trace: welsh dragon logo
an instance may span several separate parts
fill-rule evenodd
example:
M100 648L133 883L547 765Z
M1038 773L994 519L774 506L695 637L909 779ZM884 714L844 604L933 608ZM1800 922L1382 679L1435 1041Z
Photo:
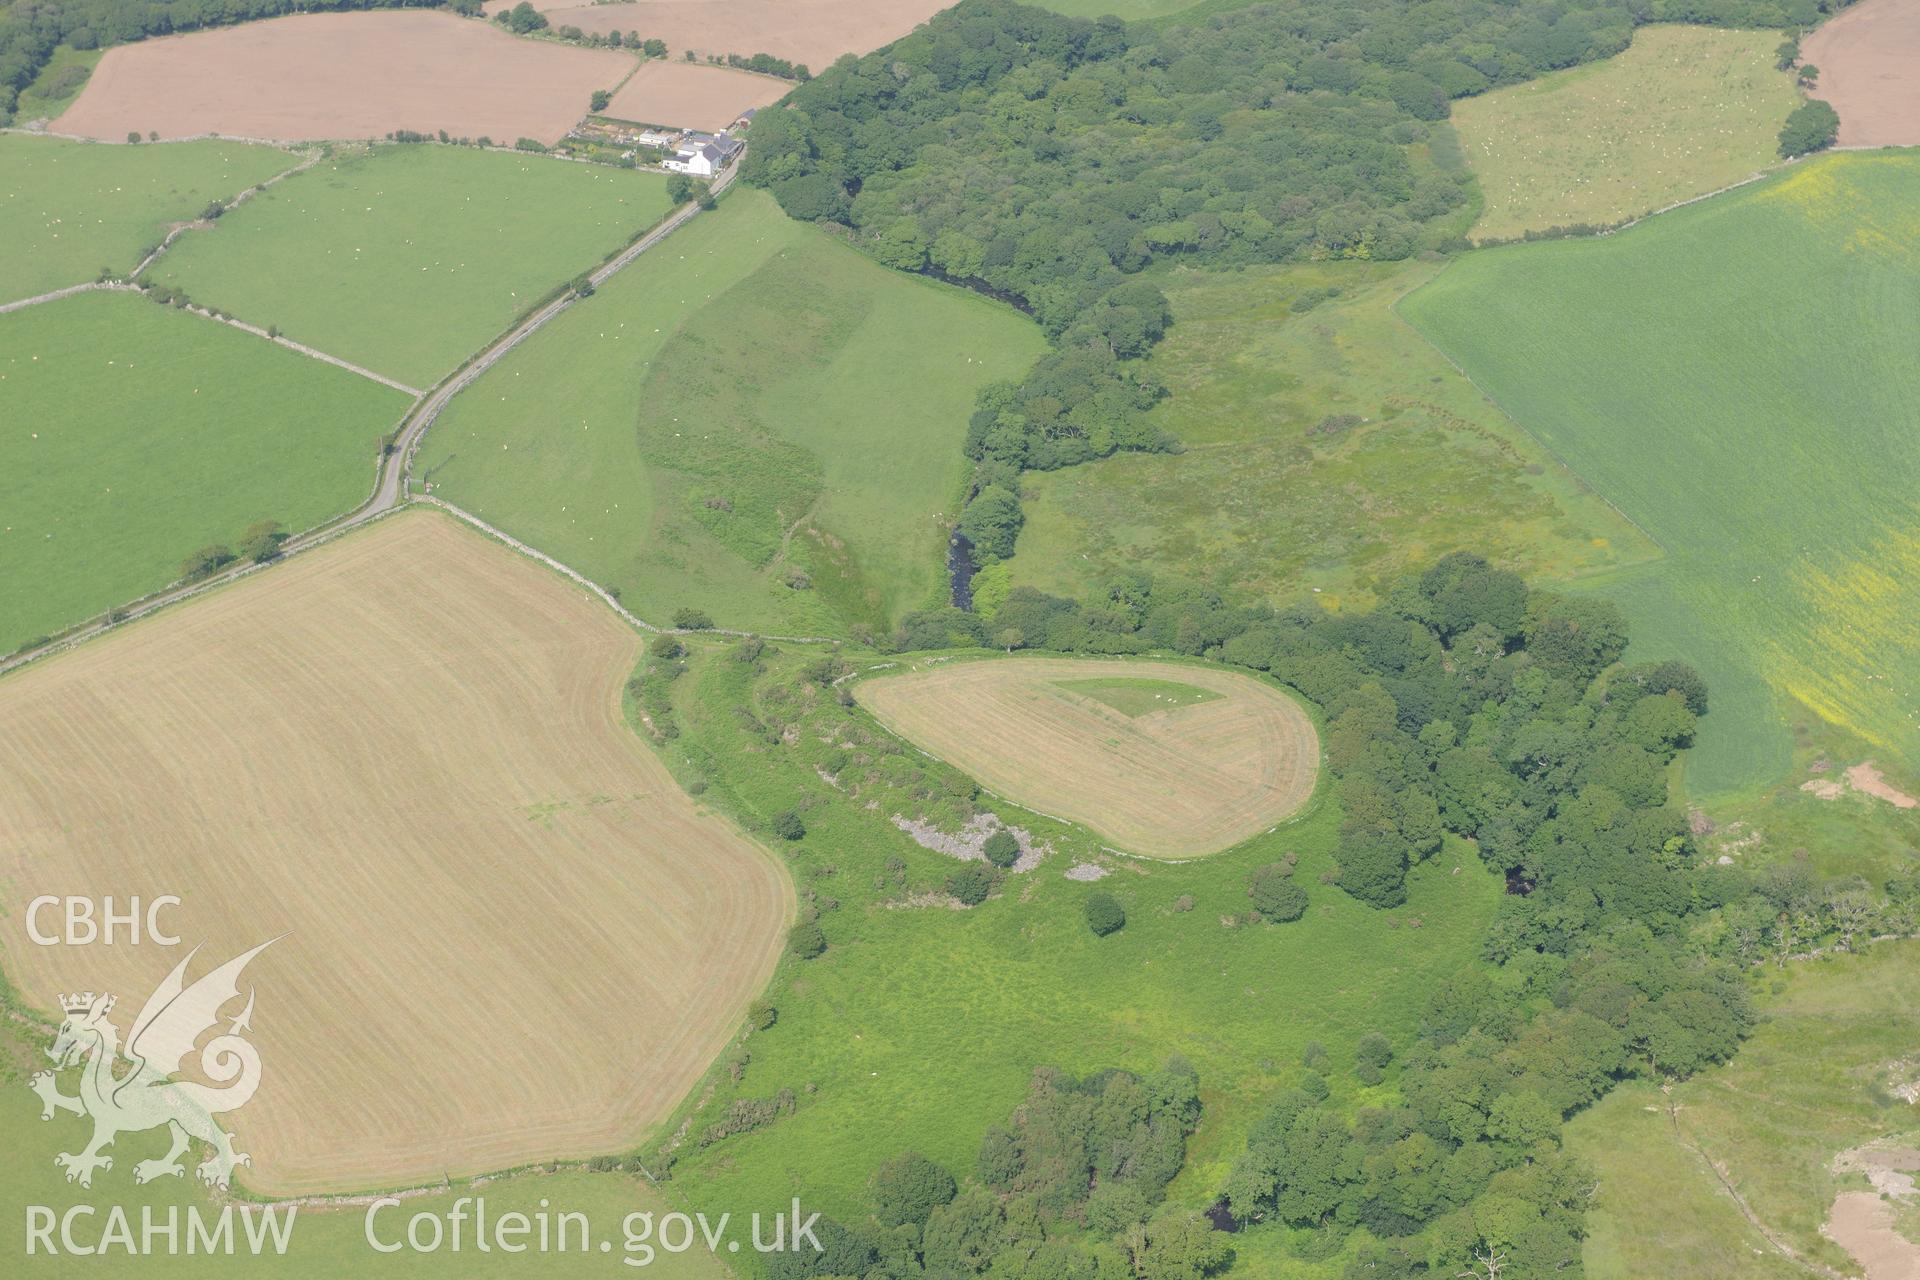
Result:
M113 1158L102 1153L119 1135L167 1127L172 1147L162 1158L139 1161L132 1171L137 1184L184 1173L181 1158L194 1138L209 1145L214 1153L196 1168L199 1178L211 1187L227 1188L235 1165L251 1164L214 1117L238 1109L254 1095L261 1078L259 1051L241 1034L249 1029L255 999L249 987L244 1009L198 1052L198 1065L214 1086L177 1078L200 1036L220 1023L220 1009L240 995L238 980L244 966L275 940L269 940L234 958L187 986L184 973L198 948L179 963L148 998L133 1023L124 1050L108 1015L116 1004L114 996L89 992L61 997L64 1019L49 1054L55 1068L37 1073L29 1083L43 1103L42 1120L51 1120L57 1110L92 1118L94 1135L82 1151L54 1156L69 1181L90 1188L95 1170L112 1170ZM55 1074L80 1064L79 1092L72 1097L59 1092Z

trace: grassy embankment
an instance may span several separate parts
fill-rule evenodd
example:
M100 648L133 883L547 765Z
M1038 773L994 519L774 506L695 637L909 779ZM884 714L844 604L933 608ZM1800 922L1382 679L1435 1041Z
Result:
M965 482L962 442L975 391L986 381L1021 373L1043 349L1039 331L1009 309L951 287L888 271L813 228L791 221L763 193L740 190L515 351L454 402L426 439L417 470L442 495L622 593L629 609L662 623L681 607L701 608L721 625L801 634L843 634L859 623L882 630L903 611L943 601L945 535Z

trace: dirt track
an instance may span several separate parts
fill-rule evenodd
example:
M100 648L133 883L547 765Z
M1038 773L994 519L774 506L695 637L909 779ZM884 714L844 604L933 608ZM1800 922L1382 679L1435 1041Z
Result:
M615 30L663 40L677 59L687 49L703 55L767 53L807 65L816 75L845 53L863 54L901 37L950 4L952 0L661 0L582 6L575 0L546 0L536 4L554 26L573 25L594 34ZM516 0L488 0L488 13L511 7Z
M255 962L257 1040L265 1066L261 1093L231 1117L242 1148L256 1157L247 1185L274 1195L410 1182L622 1147L667 1113L711 1061L771 972L792 907L792 887L775 859L696 807L621 719L620 696L642 638L579 588L438 514L410 513L0 684L0 823L6 972L31 1006L46 1010L61 990L112 988L128 1021L155 982L198 941L209 965L277 933L289 935ZM30 946L22 912L27 892L180 894L181 948Z
M1864 0L1824 25L1802 41L1802 60L1819 68L1819 81L1813 95L1832 104L1841 118L1838 145L1850 147L1902 146L1920 143L1920 6L1909 0Z
M380 138L397 129L491 138L506 145L523 136L554 143L585 113L592 90L618 85L636 63L632 55L515 38L487 24L441 12L408 10L300 15L117 46L106 52L77 101L54 124L59 131L119 142L132 130L175 139L211 133L286 141Z

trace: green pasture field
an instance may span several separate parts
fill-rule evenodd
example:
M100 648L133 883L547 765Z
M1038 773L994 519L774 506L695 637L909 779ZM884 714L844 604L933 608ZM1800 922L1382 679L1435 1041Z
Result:
M75 100L105 51L99 48L83 51L63 45L56 48L33 82L20 92L14 111L15 122L25 122L55 117Z
M0 142L0 242L0 303L94 280L104 266L122 274L132 271L147 250L159 244L172 223L197 218L211 201L226 200L298 163L297 157L273 147L216 141L114 145L3 133Z
M184 237L149 273L155 281L181 287L193 300L420 388L445 376L549 293L627 244L668 212L664 176L544 157L431 144L340 148L329 159L264 193L221 220L214 233Z
M1068 692L1093 699L1128 717L1132 717L1214 701L1223 696L1215 691L1170 680L1131 678L1090 678L1055 682L1058 687Z
M1023 476L1027 521L1011 564L1012 582L1078 598L1131 569L1198 579L1279 604L1311 596L1330 607L1365 607L1402 571L1457 549L1470 549L1537 579L1565 581L1650 557L1653 547L1495 407L1390 308L1395 299L1435 275L1436 264L1321 264L1227 272L1176 271L1162 280L1177 320L1146 366L1172 393L1150 416L1186 445L1182 455L1124 455L1060 471Z
M186 1213L196 1207L213 1226L223 1204L199 1190L189 1154L187 1174L137 1186L131 1175L135 1161L164 1154L168 1141L160 1131L120 1135L112 1148L114 1168L97 1174L91 1190L69 1185L51 1157L85 1142L90 1124L65 1113L45 1123L27 1081L51 1040L12 1023L0 1035L0 1140L10 1156L0 1168L0 1201L11 1210L0 1217L0 1255L9 1259L8 1273L29 1280L69 1277L263 1277L269 1280L329 1280L349 1276L421 1278L425 1280L484 1280L488 1277L608 1277L629 1272L675 1280L725 1280L730 1272L700 1246L685 1254L656 1253L645 1269L624 1267L626 1215L671 1211L660 1193L638 1175L576 1171L501 1179L408 1199L378 1212L373 1225L382 1244L403 1239L409 1218L421 1212L444 1216L459 1198L484 1196L490 1222L509 1212L577 1212L586 1214L595 1244L589 1253L480 1253L473 1246L471 1204L462 1251L378 1253L365 1240L366 1207L299 1207L285 1256L186 1254ZM170 1255L162 1236L151 1253L133 1257L117 1247L103 1256L27 1255L25 1206L43 1206L59 1216L76 1206L92 1206L95 1213L75 1219L80 1243L97 1243L111 1207L120 1206L138 1237L145 1207L164 1225L169 1208L180 1211L180 1251ZM246 1124L243 1110L229 1118L243 1150ZM613 1243L609 1254L597 1251L599 1238ZM234 1234L244 1240L243 1226L236 1219Z
M128 294L89 293L0 316L0 394L9 408L0 426L0 654L163 587L178 575L180 562L210 542L236 543L251 522L271 519L296 532L354 507L370 493L381 436L393 429L409 401L397 391L221 324Z
M1402 311L1525 426L1659 542L1666 558L1604 584L1632 620L1635 657L1679 656L1705 673L1715 705L1688 764L1688 785L1697 796L1747 790L1777 779L1791 764L1793 704L1867 743L1897 782L1920 766L1920 640L1910 622L1920 609L1920 463L1909 432L1920 376L1911 354L1920 338L1920 158L1893 153L1815 158L1763 183L1665 215L1614 236L1487 250L1463 259L1401 305Z
M813 228L787 219L763 193L740 190L690 224L508 356L454 401L424 441L417 471L441 495L621 592L630 610L663 623L680 607L702 608L720 625L805 634L845 634L855 623L883 629L904 610L943 601L944 543L965 480L962 436L979 385L1021 373L1044 348L1039 332L1009 309L960 290L886 270Z
M1455 103L1452 118L1485 200L1484 212L1471 233L1477 239L1511 239L1528 231L1583 224L1610 224L1742 181L1775 164L1778 129L1800 100L1789 75L1774 66L1780 32L1731 30L1694 26L1640 27L1627 51L1603 60Z
M1915 1070L1916 1026L1920 1026L1920 941L1877 944L1860 955L1840 955L1765 969L1761 1024L1733 1061L1675 1087L1669 1097L1644 1084L1623 1085L1569 1125L1567 1146L1594 1165L1599 1187L1585 1253L1588 1275L1597 1280L1666 1275L1713 1280L1769 1280L1809 1274L1770 1249L1723 1189L1705 1160L1717 1161L1760 1221L1804 1256L1844 1274L1857 1274L1858 1265L1819 1231L1837 1190L1867 1185L1860 1175L1834 1175L1828 1165L1839 1152L1882 1137L1920 1137L1920 1110L1888 1093L1892 1076ZM1667 1112L1677 1105L1678 1129Z
M1106 854L1091 834L972 791L964 776L915 752L857 707L843 707L805 672L825 651L806 645L751 650L715 641L697 644L687 671L670 684L671 713L649 712L656 730L675 732L661 752L685 784L759 833L781 809L801 813L807 833L795 843L762 836L789 856L804 908L817 909L830 948L815 960L786 961L768 992L779 1020L747 1039L738 1080L724 1061L667 1130L687 1129L666 1188L680 1208L771 1202L803 1186L832 1214L865 1216L865 1183L879 1163L911 1147L965 1175L987 1125L1005 1122L1035 1067L1153 1069L1180 1053L1198 1069L1206 1112L1170 1199L1200 1208L1212 1199L1270 1097L1301 1080L1304 1048L1319 1040L1337 1106L1391 1097L1395 1078L1368 1090L1352 1076L1356 1040L1376 1028L1405 1049L1434 990L1475 959L1503 885L1458 841L1412 872L1408 906L1379 913L1320 880L1332 866L1341 811L1330 786L1304 814L1230 851L1179 865ZM962 863L896 830L895 814L957 830L976 809L993 812L1049 849L1036 870L1006 877L995 897L968 911L947 907L940 888ZM1304 920L1276 927L1249 918L1248 874L1293 852L1310 905ZM769 1097L792 1088L797 1109L763 1128L702 1145L700 1136L736 1099ZM1085 899L1099 889L1116 894L1128 914L1121 931L1098 939L1083 921ZM1096 884L1065 878L1082 861L1109 869Z

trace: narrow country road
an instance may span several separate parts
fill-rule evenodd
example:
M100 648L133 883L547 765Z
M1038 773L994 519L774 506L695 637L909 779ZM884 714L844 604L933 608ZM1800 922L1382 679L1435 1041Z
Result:
M268 568L279 559L309 549L390 512L409 501L408 482L420 440L457 392L465 388L531 335L581 299L570 290L521 321L421 399L401 421L388 452L380 458L372 496L350 513L293 537L282 545L280 556L266 564L240 563L200 581L172 587L116 610L115 621L100 620L42 646L0 659L0 675L43 657L76 646L125 621L131 621L215 587ZM699 204L689 202L588 276L596 288L701 212ZM732 183L744 156L744 152L712 182L711 192L717 196Z

